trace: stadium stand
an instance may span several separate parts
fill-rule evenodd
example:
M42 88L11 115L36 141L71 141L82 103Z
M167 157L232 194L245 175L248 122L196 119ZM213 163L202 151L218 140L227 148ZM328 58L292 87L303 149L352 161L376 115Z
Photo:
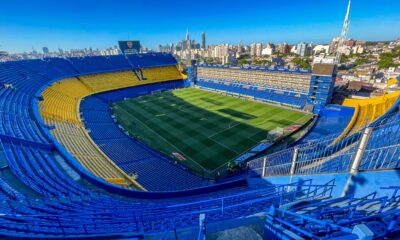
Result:
M47 62L37 59L33 60L15 62L22 67L30 70L34 72L40 72L40 75L50 79L54 78L55 76L59 76L63 74L62 72L61 72L56 68Z
M230 68L219 66L198 65L197 68L197 85L204 88L227 92L241 95L254 97L256 99L301 108L305 106L310 83L310 72L306 71L302 71L276 70L278 69L271 70L267 68L263 69L257 68Z
M77 69L79 71L77 72L86 73L95 73L99 72L117 70L121 69L122 70L128 69L131 67L130 66L127 61L116 61L110 59L110 57L92 56L91 57L79 58L68 58L68 62L69 61L72 63L73 67ZM122 56L118 56L117 57L113 57L113 58L124 57ZM116 63L115 65L112 63Z
M297 144L300 144L317 139L323 138L330 135L335 135L339 136L343 132L345 128L349 123L354 113L354 108L337 105L330 105L320 111L317 117L316 122L312 127L302 139L297 141Z
M165 239L172 234L184 233L186 239L194 239L205 234L217 225L222 230L255 217L263 221L265 237L292 239L361 239L393 239L399 236L399 188L399 136L400 116L398 94L394 93L375 99L349 104L355 107L354 112L345 107L330 106L323 111L310 133L294 145L284 150L250 161L248 165L248 178L208 185L185 170L178 168L144 145L123 133L110 114L109 104L117 100L185 86L180 73L171 68L177 63L170 54L145 54L141 55L71 59L53 58L0 63L0 114L2 123L0 127L0 236L8 239L27 238L45 239L58 238L142 238L146 235ZM122 178L126 181L133 180L118 168L109 158L113 158L121 168L125 166L138 174L140 182L154 191L133 191L110 184L82 168L71 154L96 175L105 178ZM107 71L113 71L115 76L130 75L131 81L118 82L118 77L112 77ZM154 166L165 171L166 182L163 174L154 175ZM338 140L340 132L347 133ZM122 151L128 145L130 151ZM82 111L82 125L79 106ZM119 180L110 181L121 184ZM63 143L66 150L58 142Z
M133 179L125 174L107 157L103 153L91 140L83 127L67 122L58 122L47 119L46 123L56 127L51 133L64 145L66 149L88 169L96 175L110 182L117 183L122 185L129 186L133 184L140 189L144 189L139 185Z
M298 188L303 183L296 183L287 185L277 186L273 185L257 190L240 188L241 193L236 192L240 189L214 197L206 196L199 200L192 199L190 203L177 204L173 203L130 203L124 200L120 200L97 194L91 194L87 196L64 198L48 198L34 202L30 202L26 199L21 200L17 210L10 204L4 211L11 214L15 211L23 212L17 216L0 217L0 226L3 228L1 234L14 237L29 237L50 238L59 236L80 238L85 237L107 237L112 238L125 236L122 234L147 233L162 232L168 230L173 225L181 228L197 226L198 222L198 209L202 208L207 210L209 217L206 223L212 223L248 215L255 211L267 210L271 204L287 203L297 199L314 199L329 196L329 190L333 186L330 184L318 185L306 184L302 190ZM287 191L290 187L296 190ZM314 194L304 194L308 191ZM182 216L174 220L177 215ZM219 206L223 202L224 207Z
M92 94L92 90L76 78L69 78L55 83L50 87L46 88L42 95L44 100L40 102L40 110L42 115L52 119L56 119L62 121L66 120L66 121L78 124L80 124L77 109L77 103L82 96L86 96Z
M308 93L309 85L310 80L309 76L309 72L291 71L284 71L264 69L254 68L232 68L209 66L204 66L200 65L197 70L197 75L199 79L210 79L218 81L225 81L238 84L245 86L256 86L261 89L278 89L302 93Z
M173 55L169 54L162 54L158 53L156 54L151 53L147 54L134 54L126 55L126 57L131 65L135 68L144 68L148 67L165 66L172 66L170 65L176 66L177 62Z
M361 99L363 100L355 99L347 99L343 102L343 106L353 107L355 110L352 118L347 126L340 136L335 140L337 141L345 137L353 134L359 132L363 128L374 122L377 119L382 116L394 105L398 98L400 91L395 92L378 97L367 99Z
M182 79L182 76L178 70L175 66L167 66L163 67L146 68L140 70L146 79L136 79L137 75L132 71L125 71L92 75L87 75L78 77L84 85L85 85L89 88L95 93L129 87L137 85L173 80Z
M101 92L132 86L164 81L182 79L180 72L173 66L167 66L142 70L146 80L139 80L132 71L121 71L91 75L86 75L63 80L53 83L50 87L46 88L42 95L44 99L40 104L40 108L41 114L47 125L54 126L52 133L60 143L64 145L68 151L86 167L96 175L105 179L110 182L119 183L126 186L133 184L141 190L143 187L117 167L98 147L87 134L80 120L79 111L79 105L82 98L86 96ZM95 58L89 58L88 62L94 62L92 66L97 66ZM90 66L83 65L88 68L77 68L82 70L91 71ZM81 60L74 59L72 62L79 67L77 60L82 64ZM104 126L98 126L102 128L102 135L104 132ZM112 122L109 126L114 126Z
M34 90L39 87L47 81L47 79L39 75L37 75L28 69L22 68L16 63L11 62L9 63L5 63L0 66L0 79L2 86L0 96L1 117L2 115L1 121L0 134L28 141L37 142L48 144L49 140L44 135L35 121L27 108L22 108L19 106L28 106L30 103L30 96L34 94Z
M254 99L287 106L298 108L304 107L306 100L305 98L301 98L293 96L286 95L266 90L262 91L255 88L244 88L240 85L227 85L223 82L216 83L211 80L205 81L199 80L196 85L202 88L219 91L233 96L248 96Z
M172 161L139 142L125 134L122 129L118 127L110 109L109 102L122 100L126 96L134 97L138 94L145 94L151 92L152 89L157 90L163 89L165 90L182 87L182 81L174 81L176 82L161 83L129 88L118 91L109 92L86 97L81 103L82 119L91 137L105 154L111 159L123 170L129 175L137 175L136 180L146 189L150 191L174 191L187 189L204 186L211 184L206 180L195 176L187 169L181 165L177 165Z
M57 75L54 75L53 78L57 78L62 76L62 77L67 76L71 77L74 76L85 73L83 72L78 72L77 70L70 62L63 58L47 58L46 60L45 58L42 64L46 64L50 65L56 69L60 71L61 74ZM47 70L44 69L37 69L35 70L41 74Z

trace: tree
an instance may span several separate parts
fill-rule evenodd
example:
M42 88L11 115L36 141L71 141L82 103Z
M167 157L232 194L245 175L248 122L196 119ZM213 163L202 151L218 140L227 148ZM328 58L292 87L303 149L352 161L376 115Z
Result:
M212 58L207 58L206 61L208 64L213 64L214 63L214 59Z
M291 62L295 63L297 66L303 69L311 69L311 67L310 60L308 59L298 57L291 59Z
M238 65L243 65L248 64L248 61L245 59L239 59L238 61Z
M398 46L394 48L393 58L394 57L400 57L400 46Z
M278 52L276 55L278 56L276 57L283 58L290 56L294 56L295 54L290 52L288 53L282 53Z
M341 57L341 59L340 63L347 63L351 57L351 55L347 55L349 56L343 54Z
M391 53L384 53L380 54L378 64L379 69L384 69L386 68L399 66L399 64L394 64L393 59L394 58L400 56L400 50L396 50L400 48L395 49L395 52Z
M365 64L369 62L369 59L365 57L359 57L355 62L356 65L360 65Z

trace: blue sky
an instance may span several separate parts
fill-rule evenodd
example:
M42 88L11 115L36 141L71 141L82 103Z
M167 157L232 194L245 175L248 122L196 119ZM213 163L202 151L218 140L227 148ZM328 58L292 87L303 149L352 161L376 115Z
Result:
M285 41L292 43L303 41L318 43L328 42L335 36L339 35L346 9L347 0L252 0L242 1L232 0L228 1L208 0L197 1L123 0L0 0L0 50L15 52L28 51L46 46L53 50L60 47L64 49L89 47L103 48L115 45L119 39L139 39L144 46L155 48L159 43L164 44L177 41L184 38L187 27L191 36L199 43L202 31L206 32L207 44L229 43L274 42L278 43ZM400 37L400 0L353 0L349 36L356 39L373 40L390 40Z

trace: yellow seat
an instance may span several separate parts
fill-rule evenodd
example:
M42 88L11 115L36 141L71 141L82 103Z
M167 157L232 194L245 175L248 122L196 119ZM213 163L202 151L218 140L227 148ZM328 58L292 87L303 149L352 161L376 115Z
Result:
M137 75L132 71L119 71L110 73L106 73L90 75L80 76L79 78L83 84L84 84L95 93L113 90L123 88L147 84L166 81L183 79L183 76L175 66L165 66L167 67L162 67L142 68L141 70L145 79L138 80L138 75L141 79L141 75L139 70L137 71Z
M338 138L335 139L334 143L335 143L346 137L358 132L370 124L383 115L391 108L398 98L400 94L400 90L392 93L377 97L366 99L344 99L343 106L351 107L355 108L353 116L349 123L345 129Z

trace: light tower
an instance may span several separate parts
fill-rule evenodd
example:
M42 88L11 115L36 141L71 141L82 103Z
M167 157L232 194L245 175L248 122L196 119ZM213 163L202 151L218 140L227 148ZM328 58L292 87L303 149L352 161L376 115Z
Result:
M194 67L192 63L191 48L191 41L189 35L189 31L187 30L186 36L186 40L185 38L187 48L186 49L186 66L188 79L185 82L185 86L190 86L195 80L195 65Z
M336 52L335 63L338 64L340 63L341 55L343 52L345 45L345 44L347 37L350 20L349 19L351 4L351 0L349 0L346 14L342 30L341 35L339 39L337 50Z
M206 39L205 32L202 32L202 43L201 47L202 49L206 49Z

